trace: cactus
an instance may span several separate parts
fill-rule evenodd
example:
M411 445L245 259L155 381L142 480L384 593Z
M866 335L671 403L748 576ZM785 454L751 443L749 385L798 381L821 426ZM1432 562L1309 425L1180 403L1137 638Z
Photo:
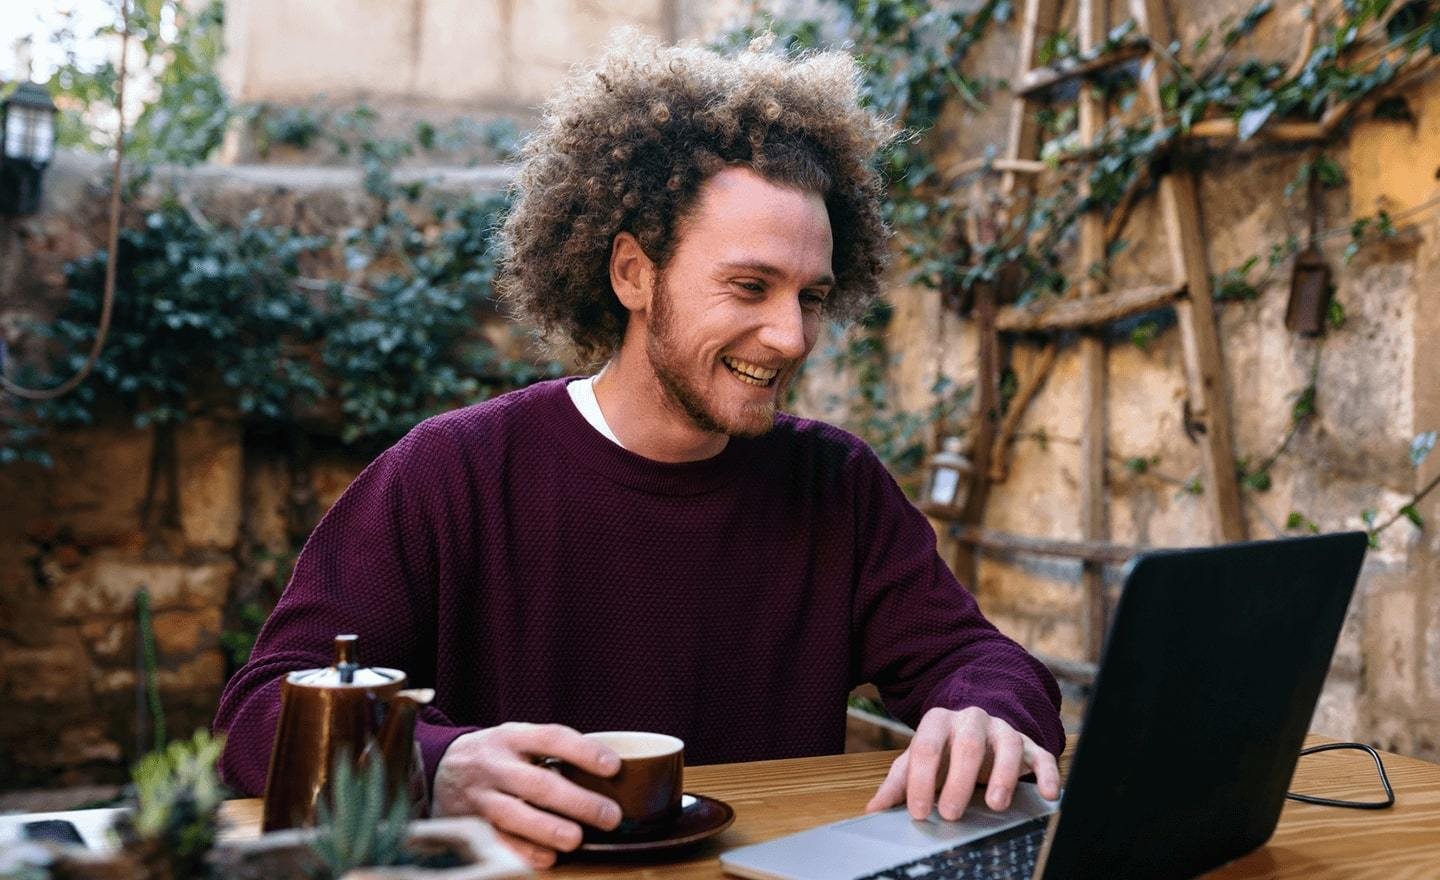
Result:
M348 756L341 754L337 759L332 775L327 798L322 798L317 806L317 835L312 846L333 876L337 878L356 868L395 865L408 861L405 846L411 806L404 797L392 797L387 785L383 762L377 758L369 761L359 770L354 770Z

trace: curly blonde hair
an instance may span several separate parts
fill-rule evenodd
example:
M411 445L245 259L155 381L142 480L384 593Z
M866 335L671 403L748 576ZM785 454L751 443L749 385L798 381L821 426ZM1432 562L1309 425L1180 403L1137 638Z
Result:
M696 47L667 47L631 37L610 49L596 65L579 73L547 105L540 125L523 150L512 209L499 236L501 262L496 286L520 319L538 327L544 337L591 362L603 361L620 346L628 315L609 283L609 258L614 236L628 230L662 271L677 245L677 228L695 202L703 181L726 166L745 165L775 183L820 192L827 206L832 232L835 285L825 303L826 315L841 322L857 318L877 293L886 261L888 232L881 213L883 185L870 161L892 135L887 124L859 103L859 73L853 58L842 52L816 52L788 60L755 47L730 57Z

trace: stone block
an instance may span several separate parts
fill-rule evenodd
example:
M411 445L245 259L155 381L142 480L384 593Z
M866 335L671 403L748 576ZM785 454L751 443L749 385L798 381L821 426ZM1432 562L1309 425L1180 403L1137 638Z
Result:
M240 425L195 418L182 424L176 430L177 469L180 498L180 524L185 540L194 547L229 549L236 545L242 516L242 494L244 458Z
M82 567L57 583L53 595L55 613L64 619L87 618L96 615L133 614L135 596L143 586L150 592L152 610L158 611L177 608L197 609L223 606L236 570L235 562L226 561L189 565L170 562L147 562L100 553Z
M242 21L247 33L236 35L227 27L227 44L243 46L245 55L231 66L241 100L304 101L323 93L338 101L364 96L395 96L409 94L417 47L416 4L391 0L310 0L301 4L286 0L248 0L246 14L237 21L237 28Z
M55 468L48 481L51 507L55 520L78 540L102 544L130 534L140 527L139 517L150 470L153 436L149 430L97 428L64 432L55 436L52 446Z
M220 650L204 650L192 658L176 663L168 663L162 656L156 674L156 684L162 692L172 692L183 695L185 699L193 699L198 691L217 694L224 681L224 662ZM132 693L137 686L138 678L137 669L131 668L93 669L88 672L91 685L97 697L106 697L120 693ZM213 697L201 697L202 701Z
M217 695L224 682L224 661L221 652L217 649L203 651L189 660L161 669L158 676L159 685L163 691L172 691L193 696L206 692ZM207 702L206 698L201 697L200 702ZM208 701L213 702L213 696Z
M136 631L134 616L132 615L89 620L80 625L80 633L95 663L105 665L128 665L135 663L136 653L135 637Z
M1440 193L1436 157L1440 155L1440 83L1432 80L1406 90L1405 97L1414 120L1366 119L1358 121L1350 135L1348 180L1352 217L1371 215L1382 209L1394 214L1419 205Z
M0 682L9 711L27 711L27 707L64 704L86 699L87 695L75 685L86 678L91 664L77 632L67 628L54 643L43 647L22 647L0 640L0 669L4 672Z
M194 611L182 610L163 612L154 616L153 626L157 650L163 662L179 657L189 657L202 650L213 650L218 647L221 624L221 609L217 606Z
M1433 716L1414 717L1391 713L1378 713L1369 728L1361 731L1362 739L1381 749L1433 761L1440 756L1440 720Z
M68 725L58 731L58 740L52 759L54 763L62 766L100 762L119 762L123 754L121 746L107 735L103 723L92 722L81 725Z
M415 71L415 92L439 101L473 101L477 96L502 97L511 61L507 53L506 15L499 0L427 0L423 8L423 19L420 25L419 54Z
M1367 599L1358 589L1351 602L1337 642L1331 666L1331 677L1342 676L1356 677L1364 675L1366 662L1364 638Z
M1309 731L1343 740L1352 740L1360 733L1361 723L1360 680L1355 676L1339 674L1332 665L1332 670L1326 681L1310 723Z
M1017 562L983 557L979 566L978 594L984 597L986 608L1001 609L1020 615L1047 617L1072 618L1080 614L1083 602L1078 563L1042 561Z
M1425 688L1429 699L1440 707L1440 589L1432 582L1430 586L1425 617L1421 625L1424 636L1424 655L1423 659Z
M364 467L364 463L357 463L349 459L336 458L317 461L311 471L311 485L315 495L318 508L321 513L329 510Z
M1381 592L1367 597L1367 618L1365 627L1366 673L1365 677L1367 694L1386 710L1398 710L1413 706L1418 695L1418 602L1414 590L1404 589Z
M568 65L581 60L585 53L580 24L573 13L570 0L530 0L512 7L513 15L508 35L510 42L510 58L526 59L527 64L556 65Z
M251 542L271 553L282 553L289 548L289 531L287 511L290 485L288 467L280 457L260 457L249 456L245 472L245 530Z

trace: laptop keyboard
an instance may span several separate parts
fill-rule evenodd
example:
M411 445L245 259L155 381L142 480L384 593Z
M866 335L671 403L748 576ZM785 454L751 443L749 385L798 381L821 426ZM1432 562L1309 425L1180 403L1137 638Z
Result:
M860 880L1030 880L1044 840L1048 817L1041 816L1004 831L868 875Z

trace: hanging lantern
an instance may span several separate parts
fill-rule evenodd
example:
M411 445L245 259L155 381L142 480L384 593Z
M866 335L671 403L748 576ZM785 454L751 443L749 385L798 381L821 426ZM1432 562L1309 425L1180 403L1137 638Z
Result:
M1307 247L1296 255L1292 269L1292 285L1285 318L1286 327L1292 331L1310 337L1324 334L1333 288L1331 282L1331 270L1318 245L1321 210L1323 206L1320 176L1316 170L1317 156L1308 167L1307 199L1309 234Z
M960 437L948 437L943 441L941 450L933 454L928 460L923 505L927 511L938 515L955 514L964 506L968 494L970 478L973 471L970 461L962 454L963 442Z
M0 106L0 214L30 214L39 209L43 175L54 154L56 108L45 86L25 81Z
M1331 270L1321 251L1313 244L1296 255L1292 272L1292 282L1285 320L1286 327L1290 330L1305 336L1318 336L1324 333L1333 290L1331 282Z

